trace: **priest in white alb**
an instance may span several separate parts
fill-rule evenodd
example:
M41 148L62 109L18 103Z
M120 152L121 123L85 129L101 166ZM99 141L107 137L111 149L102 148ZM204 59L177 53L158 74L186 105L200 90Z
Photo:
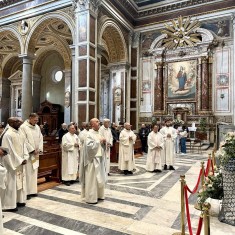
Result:
M103 121L103 125L100 127L99 132L102 137L105 138L106 142L105 160L105 166L106 174L109 175L110 171L110 147L114 146L113 145L113 137L110 127L109 129L110 124L110 120L108 119L104 119Z
M68 127L69 132L65 134L62 138L62 145L61 143L62 151L62 181L63 181L65 185L69 186L76 181L77 177L78 170L79 154L79 141L80 143L78 136L75 134L76 130L74 125L70 124Z
M161 152L164 148L164 140L162 134L158 132L159 128L159 125L154 125L153 128L153 130L149 133L147 141L148 147L148 151L146 165L146 170L152 172L161 172L162 170L161 156Z
M81 194L82 198L84 195L86 203L95 204L100 200L104 200L105 194L104 196L104 191L106 179L105 168L105 163L104 165L105 160L106 140L99 134L99 130L100 126L98 118L93 118L90 122L91 128L88 133L85 140L81 155L83 158L82 162L84 163L80 165L81 171L84 173L80 177L81 187L82 191Z
M134 145L136 140L136 136L132 130L131 131L131 127L130 123L125 123L124 125L124 129L120 132L119 141L119 153L118 168L123 171L125 175L129 174L133 174L133 170L135 169L134 150Z
M3 191L6 187L6 183L7 177L6 179L7 172L6 168L2 165L0 163L0 187ZM2 214L2 210L1 199L0 201L0 234L4 234L3 231L3 227ZM8 154L0 147L0 158L4 157L4 156ZM1 196L1 190L0 192L0 198Z
M79 150L80 155L79 162L79 180L85 177L81 177L84 176L85 172L84 171L84 167L80 167L84 165L83 149L86 138L88 133L89 133L90 125L89 123L83 122L82 125L82 130L80 132L78 137L79 137L80 144L79 148L80 152ZM85 196L85 191L84 184L82 184L81 193L82 194L81 197L84 198Z
M27 199L29 199L32 197L37 196L37 179L38 175L39 159L39 154L43 152L43 136L41 132L40 128L37 124L39 119L38 115L35 113L31 113L28 120L27 120L21 125L20 130L23 134L25 138L26 144L28 151L29 155L29 159L27 162L26 167L26 171L27 193Z
M172 127L172 120L170 119L166 119L165 121L165 125L160 131L160 132L163 136L165 144L164 143L163 160L164 166L164 170L167 170L169 164L169 170L175 170L175 168L173 166L175 158L175 140L177 136L177 134L176 129Z
M22 122L16 117L12 117L8 119L9 128L3 136L2 143L2 147L6 148L9 152L7 156L1 158L2 165L6 168L7 172L7 178L6 189L4 190L1 189L0 192L2 205L2 209L5 211L13 212L17 211L17 207L25 206L26 198L26 186L25 169L25 165L28 158L28 155L24 140L21 134L18 130Z

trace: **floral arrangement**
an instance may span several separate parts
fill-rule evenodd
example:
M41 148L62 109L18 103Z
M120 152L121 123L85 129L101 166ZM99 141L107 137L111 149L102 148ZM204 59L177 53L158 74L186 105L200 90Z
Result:
M224 195L223 188L222 173L218 172L213 175L213 173L211 171L208 176L208 177L205 178L205 182L202 189L201 188L198 194L198 198L197 201L198 203L201 207L201 209L203 205L206 200L206 199L210 198L217 199L221 200L222 199Z
M235 158L235 132L229 132L225 135L225 139L220 144L219 150L216 152L215 156L219 159L221 166L222 166L226 165L231 158Z
M183 120L179 119L174 119L173 122L174 125L183 125L185 122Z

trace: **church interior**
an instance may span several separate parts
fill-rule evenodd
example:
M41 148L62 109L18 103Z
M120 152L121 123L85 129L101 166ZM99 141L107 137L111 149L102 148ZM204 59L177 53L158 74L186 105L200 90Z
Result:
M189 216L182 207L185 201L182 197L182 174L190 189L195 186L203 162L208 163L208 155L212 165L216 167L215 153L218 149L225 133L235 130L235 81L235 0L34 0L0 0L0 120L1 128L5 127L9 117L17 117L25 121L32 112L39 114L39 125L48 124L48 135L44 136L44 152L39 161L38 188L38 196L27 201L26 206L15 213L7 212L3 214L4 235L54 235L59 234L72 235L85 234L108 235L140 235L197 234L200 218L205 217L206 212L194 208L198 197L191 193L187 200L192 222L189 226ZM88 205L80 198L81 186L78 182L68 187L60 182L61 153L56 134L62 123L76 123L79 128L83 122L89 122L94 116L102 122L106 117L114 124L129 122L137 134L142 124L149 126L155 123L162 125L168 117L178 126L186 125L189 131L186 155L176 155L175 164L175 171L164 171L155 174L145 171L147 153L142 153L140 140L136 141L135 152L136 171L130 176L124 176L117 170L118 152L111 156L111 172L105 187L105 200L95 205ZM235 200L233 196L231 214L233 223L221 223L216 216L204 220L201 234L210 235L235 235ZM215 171L209 165L205 172Z

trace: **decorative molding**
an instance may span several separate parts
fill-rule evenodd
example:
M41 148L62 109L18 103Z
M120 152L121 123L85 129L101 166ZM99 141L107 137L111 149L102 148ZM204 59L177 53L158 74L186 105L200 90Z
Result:
M77 9L79 10L77 11L81 11L86 10L90 8L95 12L98 10L98 6L100 5L100 0L72 0L72 5L74 10Z
M162 14L166 14L166 12L179 11L183 9L191 7L191 8L196 6L206 4L215 2L215 0L190 0L182 2L176 2L171 4L160 6L159 5L154 7L149 8L146 10L140 10L142 9L136 7L131 1L123 0L118 0L118 4L134 19L139 18L145 18L151 16Z
M159 14L168 12L178 10L176 11L181 11L179 10L183 9L190 7L193 7L199 5L207 4L210 2L215 2L215 0L188 0L188 1L177 3L170 4L166 6L159 6L155 8L152 8L147 10L139 11L138 13L138 17L144 17Z
M31 0L1 0L0 3L0 7L1 11L3 7L4 8L8 7L12 5L15 5L30 1L33 1Z

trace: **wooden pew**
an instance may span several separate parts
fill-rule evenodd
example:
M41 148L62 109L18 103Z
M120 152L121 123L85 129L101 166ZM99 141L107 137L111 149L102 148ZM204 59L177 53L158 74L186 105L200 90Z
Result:
M116 142L114 148L113 150L112 148L110 159L111 157L111 162L118 162L119 148L119 142ZM134 151L135 157L143 156L142 155L142 147L141 140L139 139L137 139L134 146Z
M39 165L38 174L38 178L45 177L46 179L46 181L54 180L55 181L60 182L61 176L61 151L57 151L55 152L46 152L40 155L39 158Z

